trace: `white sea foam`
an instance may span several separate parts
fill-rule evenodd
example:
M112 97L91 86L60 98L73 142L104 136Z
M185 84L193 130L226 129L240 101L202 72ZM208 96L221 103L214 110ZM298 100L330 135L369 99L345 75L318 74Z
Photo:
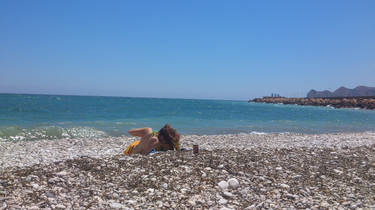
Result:
M73 127L67 128L56 126L44 126L46 127L41 127L28 129L16 127L5 127L0 130L0 141L17 141L32 140L51 139L74 138L97 138L109 136L103 131L97 130L93 128L89 127Z
M251 133L251 134L262 135L268 134L264 132L258 132L254 131L252 132Z

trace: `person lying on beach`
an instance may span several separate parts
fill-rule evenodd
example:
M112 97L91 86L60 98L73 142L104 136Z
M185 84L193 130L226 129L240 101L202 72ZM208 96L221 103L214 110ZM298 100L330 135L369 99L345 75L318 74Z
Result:
M173 150L180 151L180 134L173 128L168 124L167 124L157 132L152 130L152 128L137 128L129 130L128 133L133 136L141 137L141 139L130 144L127 148L123 153L126 155L137 154L142 154L146 155L151 153L153 151L162 151Z

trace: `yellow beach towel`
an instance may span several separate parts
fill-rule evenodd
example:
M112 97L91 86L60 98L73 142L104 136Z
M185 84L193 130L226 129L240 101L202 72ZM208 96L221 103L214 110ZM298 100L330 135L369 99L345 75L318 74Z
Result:
M136 141L130 144L127 149L122 153L125 155L130 155L131 154L134 147L140 143L139 139L138 141Z

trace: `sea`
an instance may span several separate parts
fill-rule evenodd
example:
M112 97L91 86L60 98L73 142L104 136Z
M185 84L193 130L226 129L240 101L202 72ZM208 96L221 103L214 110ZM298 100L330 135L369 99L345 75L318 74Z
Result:
M314 134L348 132L375 132L375 111L354 109L336 109L329 107L323 107L254 103L248 103L248 101L224 100L180 99L123 97L47 95L13 94L0 94L0 141L29 141L41 139L80 138L93 138L127 136L129 128L150 127L157 131L164 125L168 123L183 135L193 134L198 135L227 134L252 133L262 134L269 133L293 133Z

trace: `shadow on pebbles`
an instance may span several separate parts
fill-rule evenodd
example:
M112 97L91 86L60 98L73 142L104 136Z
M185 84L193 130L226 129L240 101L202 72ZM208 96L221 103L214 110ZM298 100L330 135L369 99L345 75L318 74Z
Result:
M157 153L151 156L114 156L99 159L84 157L56 162L46 165L36 165L20 168L8 168L0 172L0 209L172 209L250 209L309 208L313 209L330 208L359 208L370 209L375 207L375 145L341 149L319 148L296 148L274 149L255 148L251 149L216 149L211 151L201 150L196 156L190 151Z

